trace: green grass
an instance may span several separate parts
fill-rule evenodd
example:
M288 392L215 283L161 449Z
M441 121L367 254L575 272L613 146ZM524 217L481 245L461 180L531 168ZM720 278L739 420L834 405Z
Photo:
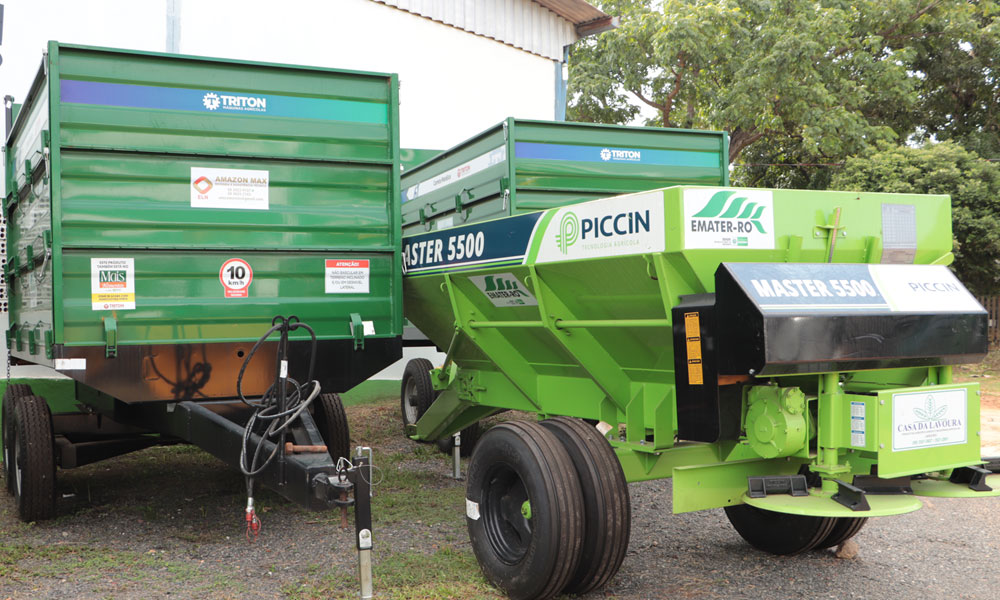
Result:
M358 385L347 392L340 394L344 406L351 406L378 403L392 399L398 404L399 398L401 382L398 380L369 380Z
M471 552L459 550L451 546L445 546L425 552L415 550L378 556L374 570L374 587L379 598L398 600L443 600L457 598L476 600L497 600L506 598L485 581ZM343 599L357 598L357 583L355 575L317 569L317 573L298 582L284 586L282 592L291 600L308 600L334 598Z

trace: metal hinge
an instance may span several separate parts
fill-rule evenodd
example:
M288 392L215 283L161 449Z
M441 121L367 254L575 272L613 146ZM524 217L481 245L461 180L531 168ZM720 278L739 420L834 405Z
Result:
M364 349L364 325L359 313L350 313L350 322L352 336L354 340L354 350Z
M106 358L113 358L117 357L117 348L118 344L117 333L117 324L115 318L110 316L103 319L104 323L105 343Z

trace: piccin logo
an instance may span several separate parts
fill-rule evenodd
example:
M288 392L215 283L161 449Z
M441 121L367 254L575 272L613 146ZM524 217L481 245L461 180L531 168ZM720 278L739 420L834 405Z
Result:
M204 95L202 101L205 108L211 111L218 109L220 105L220 100L218 95L214 93L210 92Z
M606 148L603 148L600 152L600 156L603 161L607 161L611 159L611 153L610 149Z
M924 408L914 408L913 411L915 415L919 418L921 422L932 422L940 420L944 416L947 411L947 406L943 406L937 407L935 402L933 396L928 396L925 401Z
M569 247L573 245L578 239L580 230L580 223L578 218L574 212L568 212L563 215L559 227L559 232L556 236L556 242L562 254L567 254Z
M213 184L209 178L205 176L201 176L192 183L195 190L200 194L205 195L213 188Z
M760 219L766 207L739 195L734 191L720 191L713 195L702 209L693 215L691 225L692 231L699 232L736 233L751 234L755 230L761 234L766 234Z

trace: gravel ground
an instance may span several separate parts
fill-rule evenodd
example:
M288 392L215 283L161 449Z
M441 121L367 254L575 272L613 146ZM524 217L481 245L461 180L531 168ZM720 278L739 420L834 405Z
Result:
M0 599L280 598L349 597L354 575L353 530L341 531L337 514L312 513L293 507L270 493L258 495L265 527L257 544L247 544L242 533L242 481L236 472L192 447L158 448L60 474L60 506L61 518L28 526L17 521L10 498L0 492ZM752 550L732 529L721 510L672 515L670 481L632 484L633 522L631 546L621 571L605 589L590 598L929 598L994 599L995 563L1000 551L1000 498L967 500L926 499L924 509L912 514L870 521L856 538L861 550L854 559L838 559L830 549L792 558L775 557ZM446 460L399 437L374 440L383 456L404 457L388 463L383 490L390 490L403 470L416 471L420 487L442 499L441 519L408 518L409 507L383 503L383 515L376 514L376 572L390 570L389 565L415 560L418 573L421 559L442 548L454 550L459 572L476 573L464 527L462 483L451 481ZM348 409L353 422L393 422L397 408L389 404ZM407 595L405 579L395 576L393 597L446 598L425 591ZM464 597L497 598L480 585ZM355 433L364 442L372 428Z

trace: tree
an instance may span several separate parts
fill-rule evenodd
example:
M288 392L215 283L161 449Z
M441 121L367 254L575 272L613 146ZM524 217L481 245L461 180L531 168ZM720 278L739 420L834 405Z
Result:
M968 46L959 34L982 25L984 12L967 11L964 3L951 0L605 0L603 10L621 17L618 29L578 42L570 53L570 119L623 124L640 114L632 98L657 111L649 125L722 129L730 133L730 161L735 161L749 146L781 147L784 154L793 148L800 159L840 159L879 141L893 140L916 129L915 116L920 115L922 81L914 69L914 59ZM992 6L993 0L973 3ZM920 53L916 47L927 42Z
M919 148L882 144L879 151L848 159L843 168L834 175L830 187L836 189L902 193L951 194L956 259L953 268L958 276L974 293L985 295L1000 292L1000 224L995 217L1000 211L1000 165L987 161L951 142L929 143Z

